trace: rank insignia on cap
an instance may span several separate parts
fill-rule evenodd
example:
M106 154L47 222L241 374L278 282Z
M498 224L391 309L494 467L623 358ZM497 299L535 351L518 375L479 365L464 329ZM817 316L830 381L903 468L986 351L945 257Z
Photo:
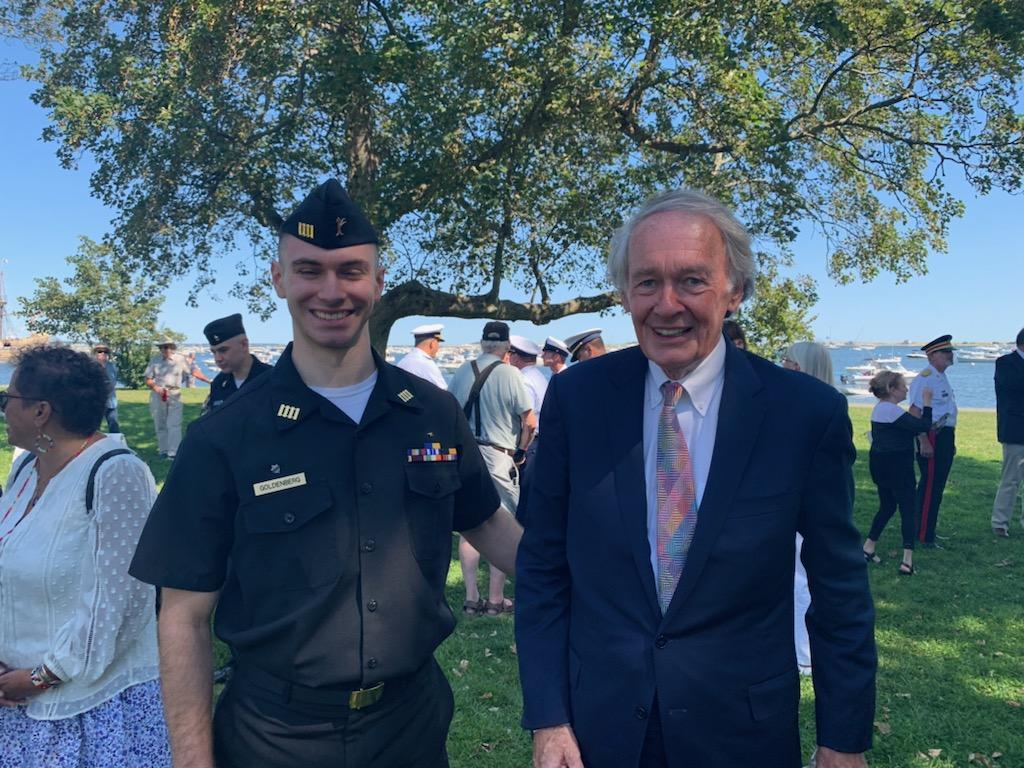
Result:
M300 409L296 406L281 404L277 413L277 416L291 420L298 420L300 413Z
M314 239L314 226L311 224L302 222L298 222L297 226L298 234L301 237L306 238L311 240Z
M336 217L336 237L341 237L343 233L343 227L347 222L347 218Z
M422 448L407 449L407 463L454 462L458 460L458 448L443 448L441 443L437 442L426 442Z
M401 399L403 403L408 403L414 396L406 389L401 390L397 396Z

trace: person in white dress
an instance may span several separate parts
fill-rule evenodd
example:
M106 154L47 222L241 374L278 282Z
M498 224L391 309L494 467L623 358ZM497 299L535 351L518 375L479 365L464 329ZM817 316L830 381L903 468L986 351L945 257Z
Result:
M447 390L447 384L440 369L435 361L440 345L444 341L442 334L444 326L440 324L420 325L412 330L414 338L415 347L397 363L398 367L406 371L429 381L442 389Z
M801 559L803 537L797 533L794 586L794 631L797 657L800 673L804 675L810 675L812 670L809 639L806 623L806 615L811 601L806 572ZM808 340L791 344L783 354L783 366L791 370L799 371L812 376L829 385L834 386L831 358L827 349L822 345Z
M9 443L26 450L13 464L7 491L0 500L0 765L27 768L136 768L164 768L171 765L158 674L154 589L128 575L128 566L157 491L149 468L126 448L122 435L107 436L98 431L111 386L103 368L90 356L57 346L40 346L21 352L9 389L0 395Z

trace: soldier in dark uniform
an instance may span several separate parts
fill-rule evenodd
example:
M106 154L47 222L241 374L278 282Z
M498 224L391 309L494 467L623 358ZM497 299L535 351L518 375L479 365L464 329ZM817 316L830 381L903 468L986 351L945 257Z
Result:
M237 313L211 322L203 330L208 341L216 363L221 371L210 384L210 392L203 406L203 414L221 407L226 399L236 392L245 384L251 382L261 375L271 370L272 366L262 362L249 352L249 342L243 324L241 315Z
M175 764L195 768L217 768L447 767L445 740L453 705L451 690L431 654L455 625L444 595L454 530L459 530L503 569L512 568L521 529L503 509L459 406L451 395L383 361L370 347L367 321L383 287L374 230L337 182L332 179L312 193L283 224L278 259L271 267L275 289L288 303L295 337L273 369L191 427L145 529L130 571L135 577L164 588L159 626L163 693ZM220 700L211 730L211 654L208 618L216 605L216 634L228 644L238 667Z

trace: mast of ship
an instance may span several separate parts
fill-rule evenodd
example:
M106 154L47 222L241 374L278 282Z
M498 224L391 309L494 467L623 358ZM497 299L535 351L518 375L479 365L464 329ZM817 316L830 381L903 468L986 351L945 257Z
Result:
M0 344L2 344L5 338L4 333L4 322L6 318L6 298L4 282L4 275L2 270L0 270Z

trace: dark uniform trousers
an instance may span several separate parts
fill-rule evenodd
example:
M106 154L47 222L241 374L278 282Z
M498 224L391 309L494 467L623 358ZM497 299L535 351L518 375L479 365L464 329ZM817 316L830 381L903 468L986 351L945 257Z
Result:
M401 681L385 684L382 700L359 711L347 708L347 695L339 693L339 704L313 703L301 700L301 695L287 690L287 686L267 685L265 679L251 679L242 668L237 671L219 701L214 718L215 761L218 768L447 768L446 737L454 709L452 691L437 663L432 659L419 670Z
M930 432L926 435L933 445L934 453L932 457L922 457L918 451L917 460L920 471L917 496L917 507L920 515L918 533L919 540L926 544L934 543L937 518L944 491L955 453L955 429L951 427L944 427L934 432Z
M872 522L867 538L877 542L890 519L898 508L900 513L901 525L902 545L904 549L913 549L918 532L919 511L920 506L915 504L915 478L913 466L913 450L908 448L904 451L870 451L869 456L869 466L871 478L876 483L879 500L879 509Z

